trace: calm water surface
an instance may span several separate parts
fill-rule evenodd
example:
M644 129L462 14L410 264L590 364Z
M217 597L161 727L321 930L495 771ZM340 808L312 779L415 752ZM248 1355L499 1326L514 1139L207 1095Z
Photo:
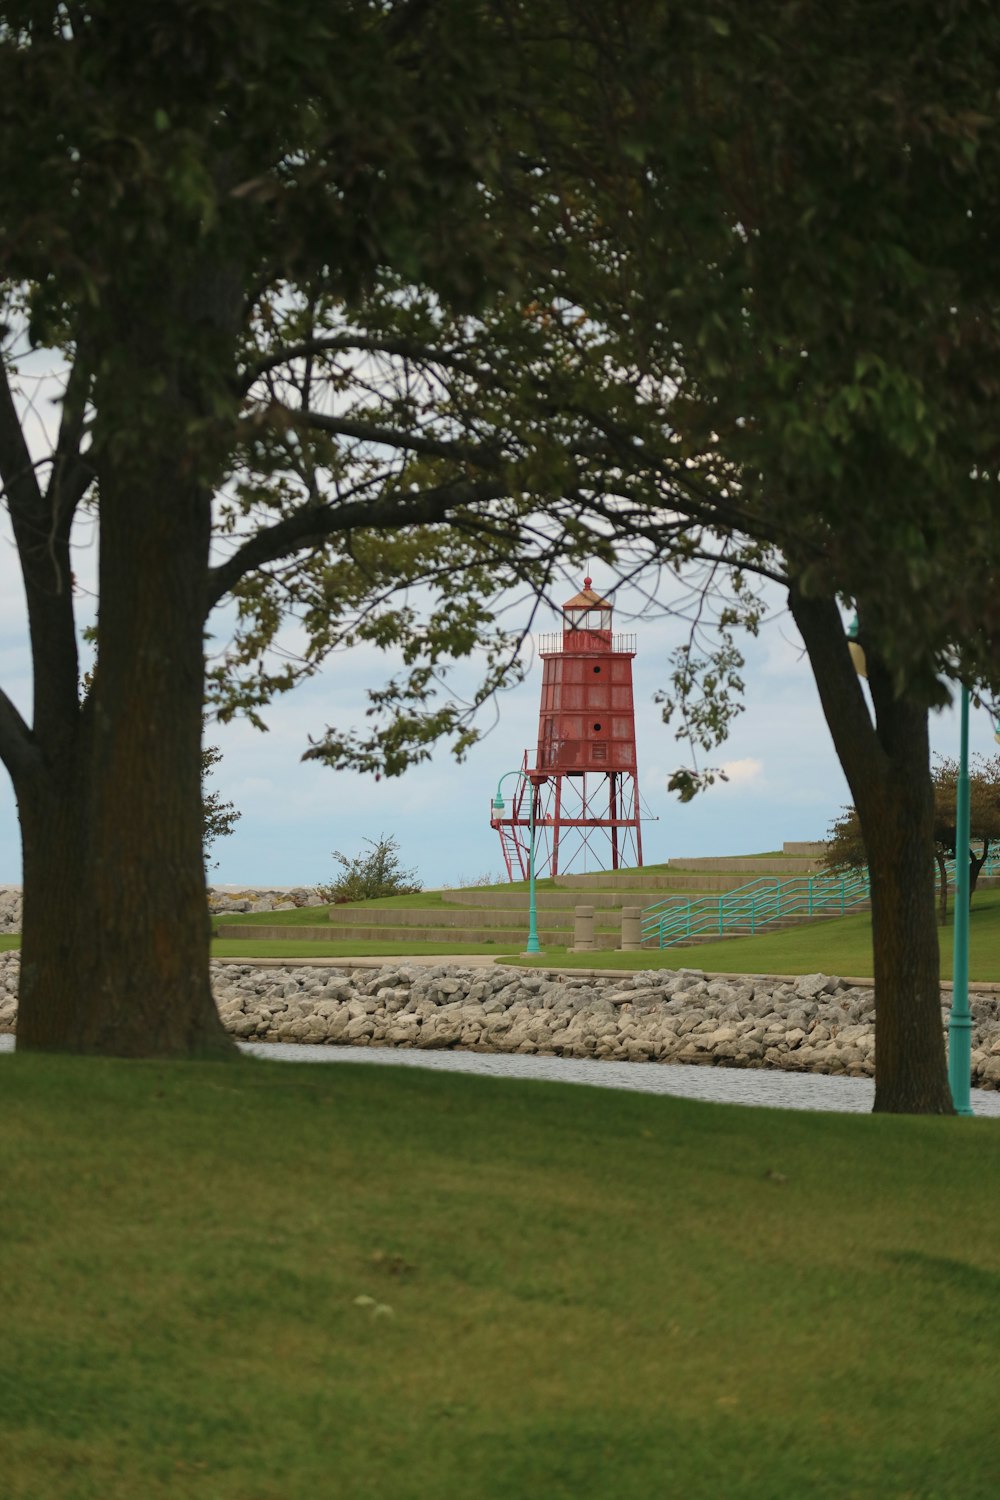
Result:
M406 1066L471 1073L488 1077L534 1079L632 1090L716 1102L789 1109L846 1112L870 1112L875 1091L872 1080L755 1070L514 1055L376 1047L364 1048L274 1043L240 1043L242 1052L267 1059L298 1062ZM975 1115L1000 1117L1000 1092L972 1090L972 1102ZM0 1035L0 1052L13 1052L14 1038Z

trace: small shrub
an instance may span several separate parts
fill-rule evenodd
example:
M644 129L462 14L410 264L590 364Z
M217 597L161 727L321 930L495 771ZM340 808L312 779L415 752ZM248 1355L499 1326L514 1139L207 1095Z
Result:
M391 895L412 894L422 890L422 883L415 879L416 871L403 869L400 861L398 841L383 834L377 840L365 839L370 852L362 852L352 857L335 850L332 857L341 865L341 873L330 886L318 886L319 895L326 901L335 904L362 901Z

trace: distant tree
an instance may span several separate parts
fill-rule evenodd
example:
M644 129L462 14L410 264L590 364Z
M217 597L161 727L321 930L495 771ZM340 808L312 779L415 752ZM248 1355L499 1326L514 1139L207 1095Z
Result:
M318 887L323 900L339 903L362 901L392 895L413 894L422 890L422 883L416 879L416 871L404 869L401 865L398 842L395 838L381 834L377 840L365 839L370 852L349 856L340 851L334 851L333 857L341 867L341 873L331 885Z
M1000 755L987 759L976 755L970 766L970 844L968 851L970 902L991 848L1000 838ZM957 857L955 816L958 762L947 758L938 758L933 773L934 803L934 853L939 885L939 923L944 926L947 916L947 860ZM853 806L847 806L831 826L822 859L825 867L831 872L867 868L868 857L857 813Z
M868 859L857 813L853 805L843 808L840 816L831 824L821 859L825 869L832 874L852 870L867 869Z
M968 851L970 903L991 847L1000 837L1000 755L989 758L974 756L970 765L970 838L980 846L978 850L970 844ZM946 859L958 857L955 822L958 763L951 759L940 759L934 773L935 809L935 858L938 866L940 897L939 919L943 926L947 915L947 881L945 867Z
M232 835L235 824L242 815L232 802L224 802L219 791L207 792L204 785L213 768L222 760L222 752L215 746L202 746L202 785L203 841L207 869L209 848L216 839Z

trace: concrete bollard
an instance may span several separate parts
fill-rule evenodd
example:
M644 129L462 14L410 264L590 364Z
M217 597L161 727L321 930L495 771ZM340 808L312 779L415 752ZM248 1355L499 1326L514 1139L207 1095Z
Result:
M592 951L594 947L594 907L590 905L577 905L574 910L574 952L585 951Z
M621 951L639 951L641 947L641 908L632 906L622 908L621 915Z

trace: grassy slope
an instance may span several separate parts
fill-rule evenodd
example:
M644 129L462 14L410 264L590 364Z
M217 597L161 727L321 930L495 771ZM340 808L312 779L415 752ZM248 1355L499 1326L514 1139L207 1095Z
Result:
M260 925L320 925L328 920L330 908L325 905L318 907L304 907L286 911L250 913L221 913L212 920L219 924L232 923ZM449 892L437 890L406 895L378 898L363 902L344 903L340 910L361 913L370 908L386 909L435 908L455 905L445 900ZM516 884L483 889L510 891L528 890L526 885ZM538 881L537 890L552 889L552 881Z
M766 936L688 947L625 953L606 950L577 955L560 948L548 948L536 961L520 957L520 944L433 944L434 951L443 955L491 954L538 965L629 970L687 966L725 973L805 973L817 971L871 977L871 923L865 914ZM217 939L212 943L213 956L252 959L264 957L283 958L382 956L399 957L422 950L415 938L401 941L295 941L293 930L288 941ZM981 892L973 907L971 923L970 978L974 981L1000 981L1000 891ZM940 930L942 979L951 979L952 928ZM19 938L0 938L0 952L19 947Z
M726 973L798 973L819 972L870 977L872 973L871 921L867 912L839 919L807 925L759 937L627 954L618 953L566 954L560 957L560 965L633 969L688 966ZM970 978L974 981L1000 981L1000 889L980 891L975 897L970 918ZM951 980L953 930L949 913L949 926L939 930L942 978Z
M550 947L536 962L542 966L618 968L623 970L689 966L726 973L755 972L794 973L821 972L871 976L871 927L867 913L854 916L754 938L628 954L608 950L579 955ZM397 957L420 950L416 940L373 942L295 942L293 932L288 941L261 941L218 938L212 945L216 957L278 958L382 956ZM1000 981L1000 889L981 891L975 898L971 915L970 978L975 981ZM519 958L520 944L434 944L435 952L454 955L483 953ZM292 926L324 921L325 909L304 909L300 911L238 918L242 921L273 922L281 916ZM939 930L942 978L951 979L952 929ZM19 938L0 937L0 952L19 946Z
M329 905L274 912L218 914L213 920L218 924L232 923L262 925L315 925L328 919ZM387 909L432 908L456 905L447 899L453 894L450 889L422 891L414 894L377 898L363 902L344 903L342 909L359 913L372 908ZM528 894L528 882L522 881L489 886L464 888L463 895L472 896L478 891ZM572 889L548 877L535 882L538 893L554 890L566 891ZM665 865L644 866L644 873L703 873L681 871ZM612 890L616 883L614 873L609 873L605 887ZM694 890L687 893L694 898L705 893Z
M697 1500L991 1500L997 1491L996 1354L1000 1328L1000 1128L993 1122L783 1114L595 1090L348 1065L166 1065L23 1057L1 1061L4 1335L0 1343L0 1440L7 1500L309 1500L332 1494L381 1500L647 1500L651 1495Z

